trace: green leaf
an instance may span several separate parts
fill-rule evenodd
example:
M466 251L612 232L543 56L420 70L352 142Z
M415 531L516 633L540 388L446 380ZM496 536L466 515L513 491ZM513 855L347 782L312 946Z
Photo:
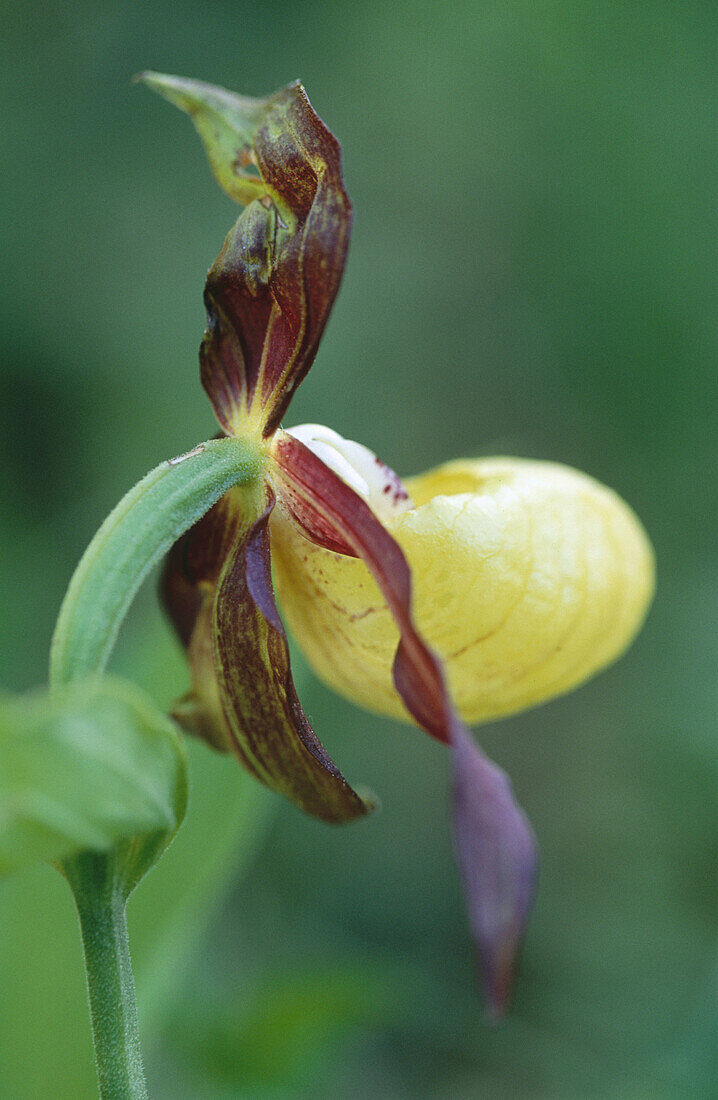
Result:
M184 816L187 794L184 750L175 727L142 692L123 681L106 679L72 684L52 693L0 700L0 874L39 860L60 861L84 850L100 852L119 844L120 875L127 894L173 836Z
M59 614L52 643L50 661L50 683L57 684L103 670L114 645L120 625L143 580L179 537L207 512L228 489L257 477L261 463L257 448L251 441L223 438L202 443L187 454L160 464L126 494L101 526L76 569Z

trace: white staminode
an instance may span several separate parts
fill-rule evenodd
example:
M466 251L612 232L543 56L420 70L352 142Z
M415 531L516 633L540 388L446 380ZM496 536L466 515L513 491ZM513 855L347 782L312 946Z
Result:
M288 430L290 434L303 443L365 500L377 516L385 518L412 508L413 504L403 484L396 473L387 466L370 450L361 444L344 438L330 428L317 424L304 424Z

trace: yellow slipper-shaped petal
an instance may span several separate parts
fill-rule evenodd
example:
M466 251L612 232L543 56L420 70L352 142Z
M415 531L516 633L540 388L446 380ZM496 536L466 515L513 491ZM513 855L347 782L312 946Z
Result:
M415 506L380 517L405 552L412 570L416 621L421 634L444 661L452 698L465 722L475 724L527 708L574 688L623 653L641 627L654 590L654 566L651 545L636 515L617 495L588 476L559 464L505 458L454 461L404 483ZM363 562L324 550L305 540L277 509L273 523L273 559L277 590L291 629L318 675L332 688L373 712L411 720L392 683L391 668L398 641L397 628Z

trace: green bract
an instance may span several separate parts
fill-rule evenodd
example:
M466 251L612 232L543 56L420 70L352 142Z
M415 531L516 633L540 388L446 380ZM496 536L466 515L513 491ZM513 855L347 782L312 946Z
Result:
M123 619L143 580L176 540L206 513L213 504L233 485L250 480L259 470L259 454L251 444L231 439L203 442L187 454L160 464L131 489L106 519L88 547L73 576L58 617L51 648L50 679L52 684L64 683L75 677L101 671L107 662Z
M117 679L72 684L52 693L0 700L0 874L39 860L60 861L84 849L103 851L133 838L125 862L134 864L126 884L130 888L173 836L184 816L187 795L184 750L175 728L140 690Z

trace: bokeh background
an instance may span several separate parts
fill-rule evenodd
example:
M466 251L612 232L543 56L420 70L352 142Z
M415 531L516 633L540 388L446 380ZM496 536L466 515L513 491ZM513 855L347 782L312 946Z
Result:
M658 550L659 592L645 631L622 662L573 695L480 731L484 747L507 769L542 841L542 878L511 1017L498 1029L484 1024L446 822L446 759L441 749L418 732L361 713L324 690L296 657L297 686L316 728L347 775L379 791L384 810L369 822L335 831L306 819L200 745L191 746L192 802L176 843L130 904L143 1036L153 1097L620 1098L709 1097L716 1086L716 491L716 8L710 2L377 2L151 0L118 4L46 0L41 4L1 3L3 96L0 478L1 686L20 692L43 681L53 621L73 566L104 515L143 472L213 433L214 423L196 374L204 275L236 213L210 176L188 120L128 78L145 67L197 77L259 96L301 76L318 111L341 140L356 224L345 281L316 364L292 405L291 422L319 421L364 442L406 475L453 456L504 453L558 460L583 468L623 493L646 523ZM0 884L0 1094L14 1100L92 1097L95 1087L79 942L69 893L58 874L41 866ZM149 584L126 626L114 665L167 703L185 688L185 671Z

